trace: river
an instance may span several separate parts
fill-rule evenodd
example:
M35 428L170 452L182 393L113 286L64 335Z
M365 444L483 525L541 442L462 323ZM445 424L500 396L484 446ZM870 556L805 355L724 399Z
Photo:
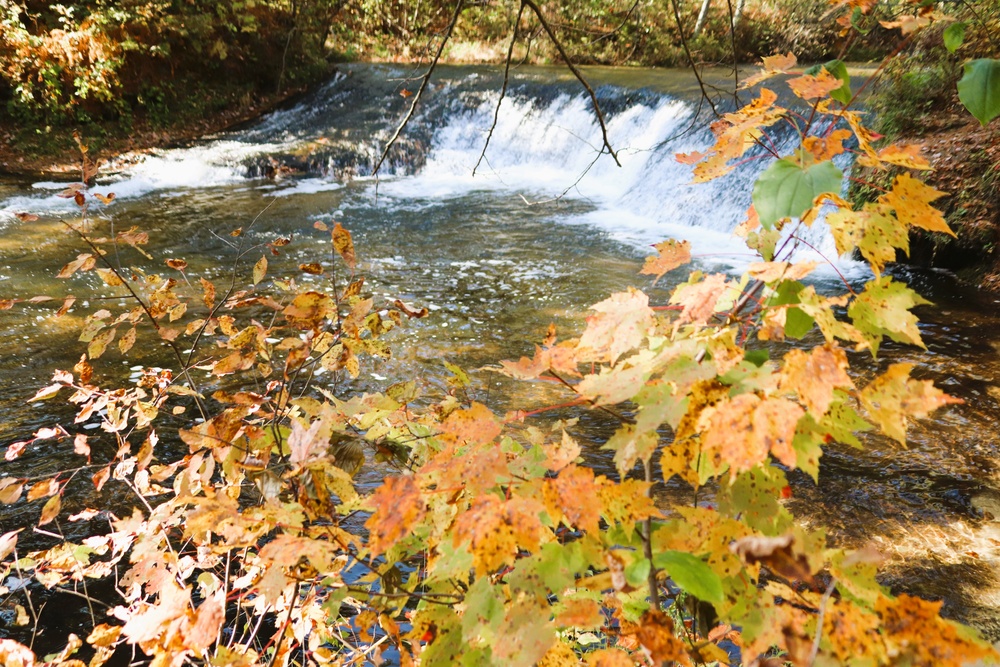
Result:
M473 370L529 352L552 321L563 334L580 331L585 307L631 285L647 289L655 302L665 302L672 285L667 279L654 288L637 272L651 244L668 237L691 239L699 269L736 270L752 259L732 231L749 205L751 185L763 161L710 184L690 185L690 168L673 160L674 153L704 148L710 137L697 117L697 87L689 72L599 69L587 72L595 83L622 166L595 152L601 139L587 98L562 68L518 68L480 167L473 177L492 119L502 74L490 68L442 67L378 180L371 177L372 166L419 83L407 67L347 65L330 82L290 105L242 128L200 142L113 164L99 175L97 192L116 194L115 202L91 211L98 223L148 231L154 253L188 261L187 278L227 276L233 261L228 232L254 222L251 238L263 242L282 235L292 238L270 272L290 275L300 263L327 259L329 237L312 231L313 221L342 222L352 233L373 296L427 307L431 314L393 335L394 358L365 365L354 389L373 391L416 376L428 394L446 391L445 361ZM1000 492L996 481L1000 451L1000 332L997 301L940 273L897 267L892 272L937 305L918 309L927 351L886 342L877 364L862 354L851 358L863 380L894 361L916 363L915 376L930 379L964 401L912 426L908 449L880 437L866 437L864 452L834 445L825 450L819 487L804 476L794 475L792 507L807 523L829 526L832 541L859 546L871 542L888 556L885 584L945 602L945 613L980 627L993 639L1000 638ZM73 367L85 345L72 343L83 318L107 300L120 301L95 279L57 280L58 269L84 250L60 221L79 214L71 200L54 196L69 183L11 177L0 181L0 298L75 295L79 299L69 314L56 319L51 303L2 311L0 422L4 447L56 422L71 423L71 413L56 402L29 404L27 399L49 382L53 369ZM497 411L545 404L546 390L477 369L474 396ZM3 465L2 475L35 476L79 465L68 443L31 446L21 458ZM120 381L136 374L138 365L167 365L161 347L142 343L127 361L113 352L98 367L99 377ZM587 460L607 473L614 464L598 447L614 428L597 415L584 414L576 435L592 445ZM63 504L67 512L90 506L128 510L131 500L112 491L99 498L81 481ZM0 508L1 531L19 527L38 513L21 503ZM827 231L817 223L802 255L836 256ZM684 488L661 484L656 489L661 503L686 501ZM866 278L861 266L847 258L834 261L849 281ZM383 472L371 463L358 476L359 485L371 488ZM817 278L818 288L834 290L840 282L832 268ZM21 221L18 212L37 214L38 220Z

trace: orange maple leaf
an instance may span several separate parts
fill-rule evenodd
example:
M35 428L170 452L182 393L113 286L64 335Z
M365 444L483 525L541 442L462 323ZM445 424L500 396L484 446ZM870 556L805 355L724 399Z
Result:
M413 475L404 475L393 477L387 477L383 483L366 502L374 511L365 524L369 532L369 547L373 555L384 553L413 531L426 514L428 509Z

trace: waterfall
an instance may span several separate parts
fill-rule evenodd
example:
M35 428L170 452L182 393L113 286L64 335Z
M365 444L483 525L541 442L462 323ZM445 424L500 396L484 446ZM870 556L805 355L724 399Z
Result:
M703 150L713 142L704 117L696 118L697 100L685 94L603 85L596 90L607 119L608 139L617 152L619 167L608 153L601 154L602 135L589 97L573 81L536 75L515 82L502 102L491 134L498 97L494 70L448 67L429 90L381 172L376 192L385 204L459 197L475 191L493 191L497 197L520 197L526 206L558 206L561 201L585 203L587 211L555 216L559 223L596 225L614 239L642 247L669 237L691 240L695 253L723 265L739 267L751 257L742 241L732 231L745 218L754 181L770 161L751 159L725 177L703 184L691 184L692 168L673 159L676 153ZM338 189L348 184L375 189L371 172L383 146L409 102L401 93L415 86L403 70L377 66L354 66L287 109L273 112L251 126L187 147L156 151L99 179L99 191L114 191L119 198L145 197L198 188L231 186L258 187L265 196L292 196ZM24 210L57 214L73 210L72 201L54 196L63 183L36 182L32 193L0 201L0 216ZM803 233L810 246L827 258L836 259L832 240L822 221ZM770 129L772 141L791 150L792 131L781 123Z

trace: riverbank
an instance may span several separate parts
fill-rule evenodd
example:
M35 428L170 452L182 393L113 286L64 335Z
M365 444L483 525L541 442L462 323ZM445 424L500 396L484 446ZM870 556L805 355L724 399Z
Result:
M227 130L253 120L295 99L306 91L306 86L275 94L244 94L211 112L195 115L184 115L167 124L155 122L148 118L137 118L128 128L116 123L94 124L85 126L29 127L8 118L0 119L0 174L27 177L47 177L73 175L81 170L81 155L73 137L74 131L79 133L92 158L103 161L127 159L152 150L176 146Z

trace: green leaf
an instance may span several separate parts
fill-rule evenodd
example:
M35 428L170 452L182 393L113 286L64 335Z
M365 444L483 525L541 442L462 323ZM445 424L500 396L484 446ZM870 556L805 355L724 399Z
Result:
M651 564L649 560L645 558L640 558L627 565L624 571L626 581L631 585L638 588L644 585L647 581L648 576L651 569Z
M963 43L966 31L967 23L959 21L951 24L943 32L943 41L945 46L950 53L954 53Z
M842 81L844 85L830 93L831 97L845 105L849 104L853 98L853 94L850 87L851 78L849 74L845 63L838 59L827 62L824 66L828 72Z
M784 217L795 218L800 217L812 207L814 199L819 195L827 192L840 194L844 173L830 161L824 161L804 169L799 165L787 159L783 159L775 162L761 175L754 186L752 200L763 226L768 229Z
M862 35L866 35L871 32L871 28L867 28L862 25L863 20L865 16L861 8L859 7L855 7L850 18L851 25Z
M724 599L721 578L700 559L688 553L677 551L664 551L654 556L653 562L656 567L665 570L672 580L685 591L704 601L717 604L722 603Z
M1000 114L1000 60L994 59L979 59L966 63L963 77L958 84L959 98L972 115L980 121L981 125L985 126Z
M744 355L744 360L749 362L760 368L765 362L769 360L769 351L766 349L760 349L756 350L747 350Z
M799 308L789 308L786 313L785 334L788 338L801 339L814 327L815 319ZM799 304L800 300L798 295L801 290L805 289L805 285L798 281L785 280L779 284L773 297L769 300L768 305L775 306L780 305Z

